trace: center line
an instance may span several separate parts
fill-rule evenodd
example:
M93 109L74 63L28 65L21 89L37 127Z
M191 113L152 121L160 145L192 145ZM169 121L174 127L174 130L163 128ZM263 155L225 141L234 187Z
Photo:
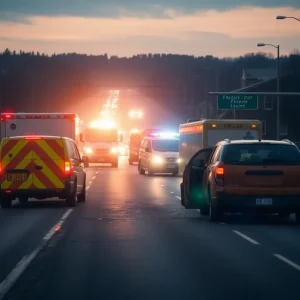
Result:
M256 245L260 245L259 244L258 242L254 240L242 233L238 231L234 230L232 231L241 237L245 239L251 243Z
M291 261L283 256L282 256L278 254L274 254L275 258L276 257L287 264L299 271L300 271L300 266L297 264Z

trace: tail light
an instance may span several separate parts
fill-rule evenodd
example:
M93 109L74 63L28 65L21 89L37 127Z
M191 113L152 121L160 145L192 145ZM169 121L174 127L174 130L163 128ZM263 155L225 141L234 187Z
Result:
M68 161L66 161L65 164L65 175L70 175L71 173L71 163Z
M3 172L2 166L2 162L0 162L0 175L2 175L2 170Z
M215 180L217 185L222 186L224 185L224 168L219 166L220 167L217 167L214 171Z

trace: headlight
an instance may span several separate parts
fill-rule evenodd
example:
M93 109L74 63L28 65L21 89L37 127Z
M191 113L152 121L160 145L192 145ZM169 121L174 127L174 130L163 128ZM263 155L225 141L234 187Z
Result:
M177 160L177 163L181 163L181 159L179 157Z
M160 164L164 162L162 161L164 161L162 157L156 156L154 156L152 160L154 162L152 163Z
M115 147L114 147L110 149L110 153L118 153L118 149Z
M89 154L93 152L92 148L86 147L84 147L84 151Z

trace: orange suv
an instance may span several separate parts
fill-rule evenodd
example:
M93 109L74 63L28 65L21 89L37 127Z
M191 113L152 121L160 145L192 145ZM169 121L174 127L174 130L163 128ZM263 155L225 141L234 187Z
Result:
M295 144L287 140L278 141L268 140L225 140L220 142L214 147L203 149L197 152L191 159L185 168L181 185L181 204L187 209L199 209L202 215L208 214L211 221L219 221L224 213L241 212L277 213L285 217L295 212L297 223L300 223L300 152Z

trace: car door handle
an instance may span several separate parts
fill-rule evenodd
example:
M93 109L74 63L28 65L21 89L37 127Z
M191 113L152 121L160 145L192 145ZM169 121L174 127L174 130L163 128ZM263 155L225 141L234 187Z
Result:
M35 168L38 170L42 170L44 168L41 166L36 166Z

